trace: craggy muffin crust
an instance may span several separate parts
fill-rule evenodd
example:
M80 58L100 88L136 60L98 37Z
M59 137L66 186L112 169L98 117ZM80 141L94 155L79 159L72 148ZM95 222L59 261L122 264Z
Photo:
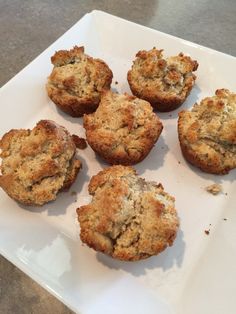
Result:
M120 260L133 261L143 259L161 252L167 247L172 245L176 235L179 226L179 222L174 203L174 198L165 192L161 184L156 184L152 182L147 182L138 176L133 168L119 165L110 167L93 176L89 184L89 192L93 197L91 203L77 209L78 219L80 223L80 236L82 241L95 250L102 252Z
M79 117L86 113L90 113L96 110L100 100L100 94L102 90L109 89L111 84L113 75L107 64L103 61L99 59L95 59L89 56L84 53L84 47L75 47L69 51L65 50L61 50L57 52L52 56L51 61L54 66L53 70L48 79L47 88L48 95L55 104L62 110L68 114L75 117Z
M232 93L226 89L217 89L214 97L208 97L202 100L199 104L195 104L191 111L183 111L179 113L178 130L180 144L184 157L192 164L198 167L205 172L216 174L225 174L236 167L236 94Z
M81 167L81 162L75 158L76 147L68 131L63 127L50 120L41 120L32 130L18 129L13 129L4 135L0 141L1 155L2 160L0 180L0 185L10 197L26 205L42 205L47 202L54 200L59 191L68 188L74 181Z
M192 72L197 70L198 66L197 61L193 60L189 57L181 53L177 56L173 56L165 59L163 57L162 50L158 50L154 48L148 51L142 50L137 53L132 68L128 73L127 77L132 93L137 96L150 102L154 109L161 111L170 111L175 109L183 103L189 94L195 82L196 77Z
M111 164L118 164L129 165L137 163L144 159L148 154L161 134L163 126L159 119L153 111L152 107L148 102L126 94L117 94L110 91L105 91L102 95L100 104L96 112L89 115L84 115L84 127L86 130L86 137L89 144L95 152L96 152L105 160Z

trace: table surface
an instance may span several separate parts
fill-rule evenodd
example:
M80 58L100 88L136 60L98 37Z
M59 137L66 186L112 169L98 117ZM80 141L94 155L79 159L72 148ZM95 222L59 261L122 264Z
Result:
M217 1L207 0L181 0L177 1L171 0L149 0L145 1L139 0L110 1L90 0L81 1L71 0L67 1L59 0L42 1L34 0L0 0L0 40L1 44L0 55L0 86L3 85L73 25L86 13L96 9L101 10L178 37L236 56L236 0ZM56 299L5 259L0 256L0 305L1 313L8 314L26 314L31 313L38 314L45 313L49 314L54 313L62 314L73 313Z

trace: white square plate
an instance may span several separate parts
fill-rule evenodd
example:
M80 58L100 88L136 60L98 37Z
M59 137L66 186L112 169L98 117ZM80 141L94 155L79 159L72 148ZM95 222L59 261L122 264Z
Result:
M46 79L52 69L50 58L56 50L67 49L75 45L84 45L87 54L104 59L112 69L114 76L113 87L120 92L129 92L126 76L138 49L150 49L154 46L165 49L165 55L175 55L182 51L200 62L196 85L182 108L171 113L159 113L164 125L164 130L157 144L146 159L135 167L140 175L148 179L163 183L165 190L176 197L176 204L181 222L181 227L174 245L161 254L143 261L130 263L116 261L81 245L75 211L78 206L89 203L87 184L90 177L106 166L98 161L90 148L79 152L83 163L83 170L69 192L60 194L57 200L40 208L29 208L21 206L12 200L1 190L0 195L0 253L75 311L85 314L132 313L179 313L183 314L214 313L235 314L236 264L236 241L235 170L224 176L216 176L203 173L185 162L181 154L178 142L176 126L178 110L189 107L204 97L213 95L216 89L223 87L235 91L235 76L236 62L235 58L121 19L99 11L94 11L85 16L74 26L2 88L0 92L1 105L0 110L0 136L12 128L32 128L40 119L49 118L67 127L70 132L83 136L82 118L72 118L59 111L46 95L45 86ZM220 183L223 187L223 193L213 196L205 191L205 187L214 182ZM206 229L210 229L210 235L204 234ZM76 195L70 191L77 191Z

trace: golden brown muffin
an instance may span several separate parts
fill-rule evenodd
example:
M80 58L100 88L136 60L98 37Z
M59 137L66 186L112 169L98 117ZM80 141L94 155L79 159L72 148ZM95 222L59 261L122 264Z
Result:
M84 127L86 130L86 136L88 143L94 151L106 161L111 164L117 164L130 165L138 163L146 157L159 137L163 127L159 119L153 111L152 107L148 102L126 94L117 94L110 91L105 91L102 95L100 104L96 112L89 115L84 115Z
M84 47L75 47L69 51L65 50L61 50L55 53L51 60L54 67L52 72L48 79L47 88L48 95L51 99L61 110L74 117L79 117L86 113L94 112L99 104L101 91L109 89L111 84L113 75L107 64L103 61L99 59L95 59L89 56L84 53Z
M1 168L0 185L10 197L21 203L28 205L41 205L55 199L58 192L69 187L74 181L81 167L81 162L75 158L76 147L68 131L63 127L50 120L41 120L32 130L18 129L13 129L4 135L0 141L2 163Z
M197 70L198 66L198 63L182 53L177 56L173 56L165 59L163 57L162 50L158 50L154 48L148 51L142 50L137 53L132 68L128 73L127 77L132 93L137 96L150 102L154 109L161 111L170 111L175 109L183 103L189 94L195 82L196 77L192 72Z
M89 184L89 192L93 197L91 203L77 209L78 218L80 225L80 236L82 241L95 250L102 252L120 260L129 261L135 261L146 258L159 253L169 246L173 244L179 226L179 222L174 203L174 198L165 192L161 184L156 184L152 182L147 182L138 176L132 167L118 165L110 167L93 176Z
M206 98L201 101L200 104L195 104L191 111L183 111L179 113L178 130L180 144L184 157L192 164L198 167L205 172L216 174L225 174L236 167L236 94L232 93L226 89L220 89L215 92L215 96Z

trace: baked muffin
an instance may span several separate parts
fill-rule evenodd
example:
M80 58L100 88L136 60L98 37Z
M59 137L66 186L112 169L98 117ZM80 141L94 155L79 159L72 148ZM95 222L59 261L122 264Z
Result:
M92 196L92 200L90 204L81 207L77 209L78 218L80 225L80 236L82 241L95 250L101 252L120 260L129 261L135 261L146 258L159 253L172 244L176 236L179 225L179 220L175 209L174 198L165 192L161 184L156 184L152 182L147 182L138 176L132 167L118 165L110 167L93 176L89 184L89 192Z
M148 51L143 50L138 52L132 66L132 68L128 73L127 77L132 93L137 96L150 102L154 109L161 111L170 111L175 109L183 103L189 94L195 82L196 77L192 72L197 70L198 66L197 61L193 60L189 57L181 53L177 56L173 56L165 59L163 57L162 50L158 50L154 48Z
M48 79L47 86L47 92L52 101L64 112L74 117L79 117L86 113L90 113L96 110L100 100L100 94L103 89L110 89L113 75L107 64L103 61L99 59L95 59L89 56L84 53L84 47L75 47L69 51L65 50L61 50L57 52L52 56L51 61L54 66L53 70Z
M117 94L110 91L107 91L102 93L100 105L94 114L84 115L84 127L86 130L86 137L88 143L97 154L110 164L117 164L130 165L138 163L146 157L159 137L163 127L159 119L153 111L152 107L148 102L126 94Z
M191 111L183 111L179 113L178 126L178 131L180 144L184 157L192 164L198 167L205 172L216 174L225 174L236 167L236 94L232 93L226 89L220 89L215 92L215 96L206 98L201 101L200 104L195 104Z
M75 157L76 147L68 131L63 127L50 120L41 120L32 130L18 129L13 129L4 135L0 141L1 155L2 160L0 180L0 185L10 197L19 202L28 205L41 205L55 199L58 192L69 187L74 181L81 167L81 162Z

